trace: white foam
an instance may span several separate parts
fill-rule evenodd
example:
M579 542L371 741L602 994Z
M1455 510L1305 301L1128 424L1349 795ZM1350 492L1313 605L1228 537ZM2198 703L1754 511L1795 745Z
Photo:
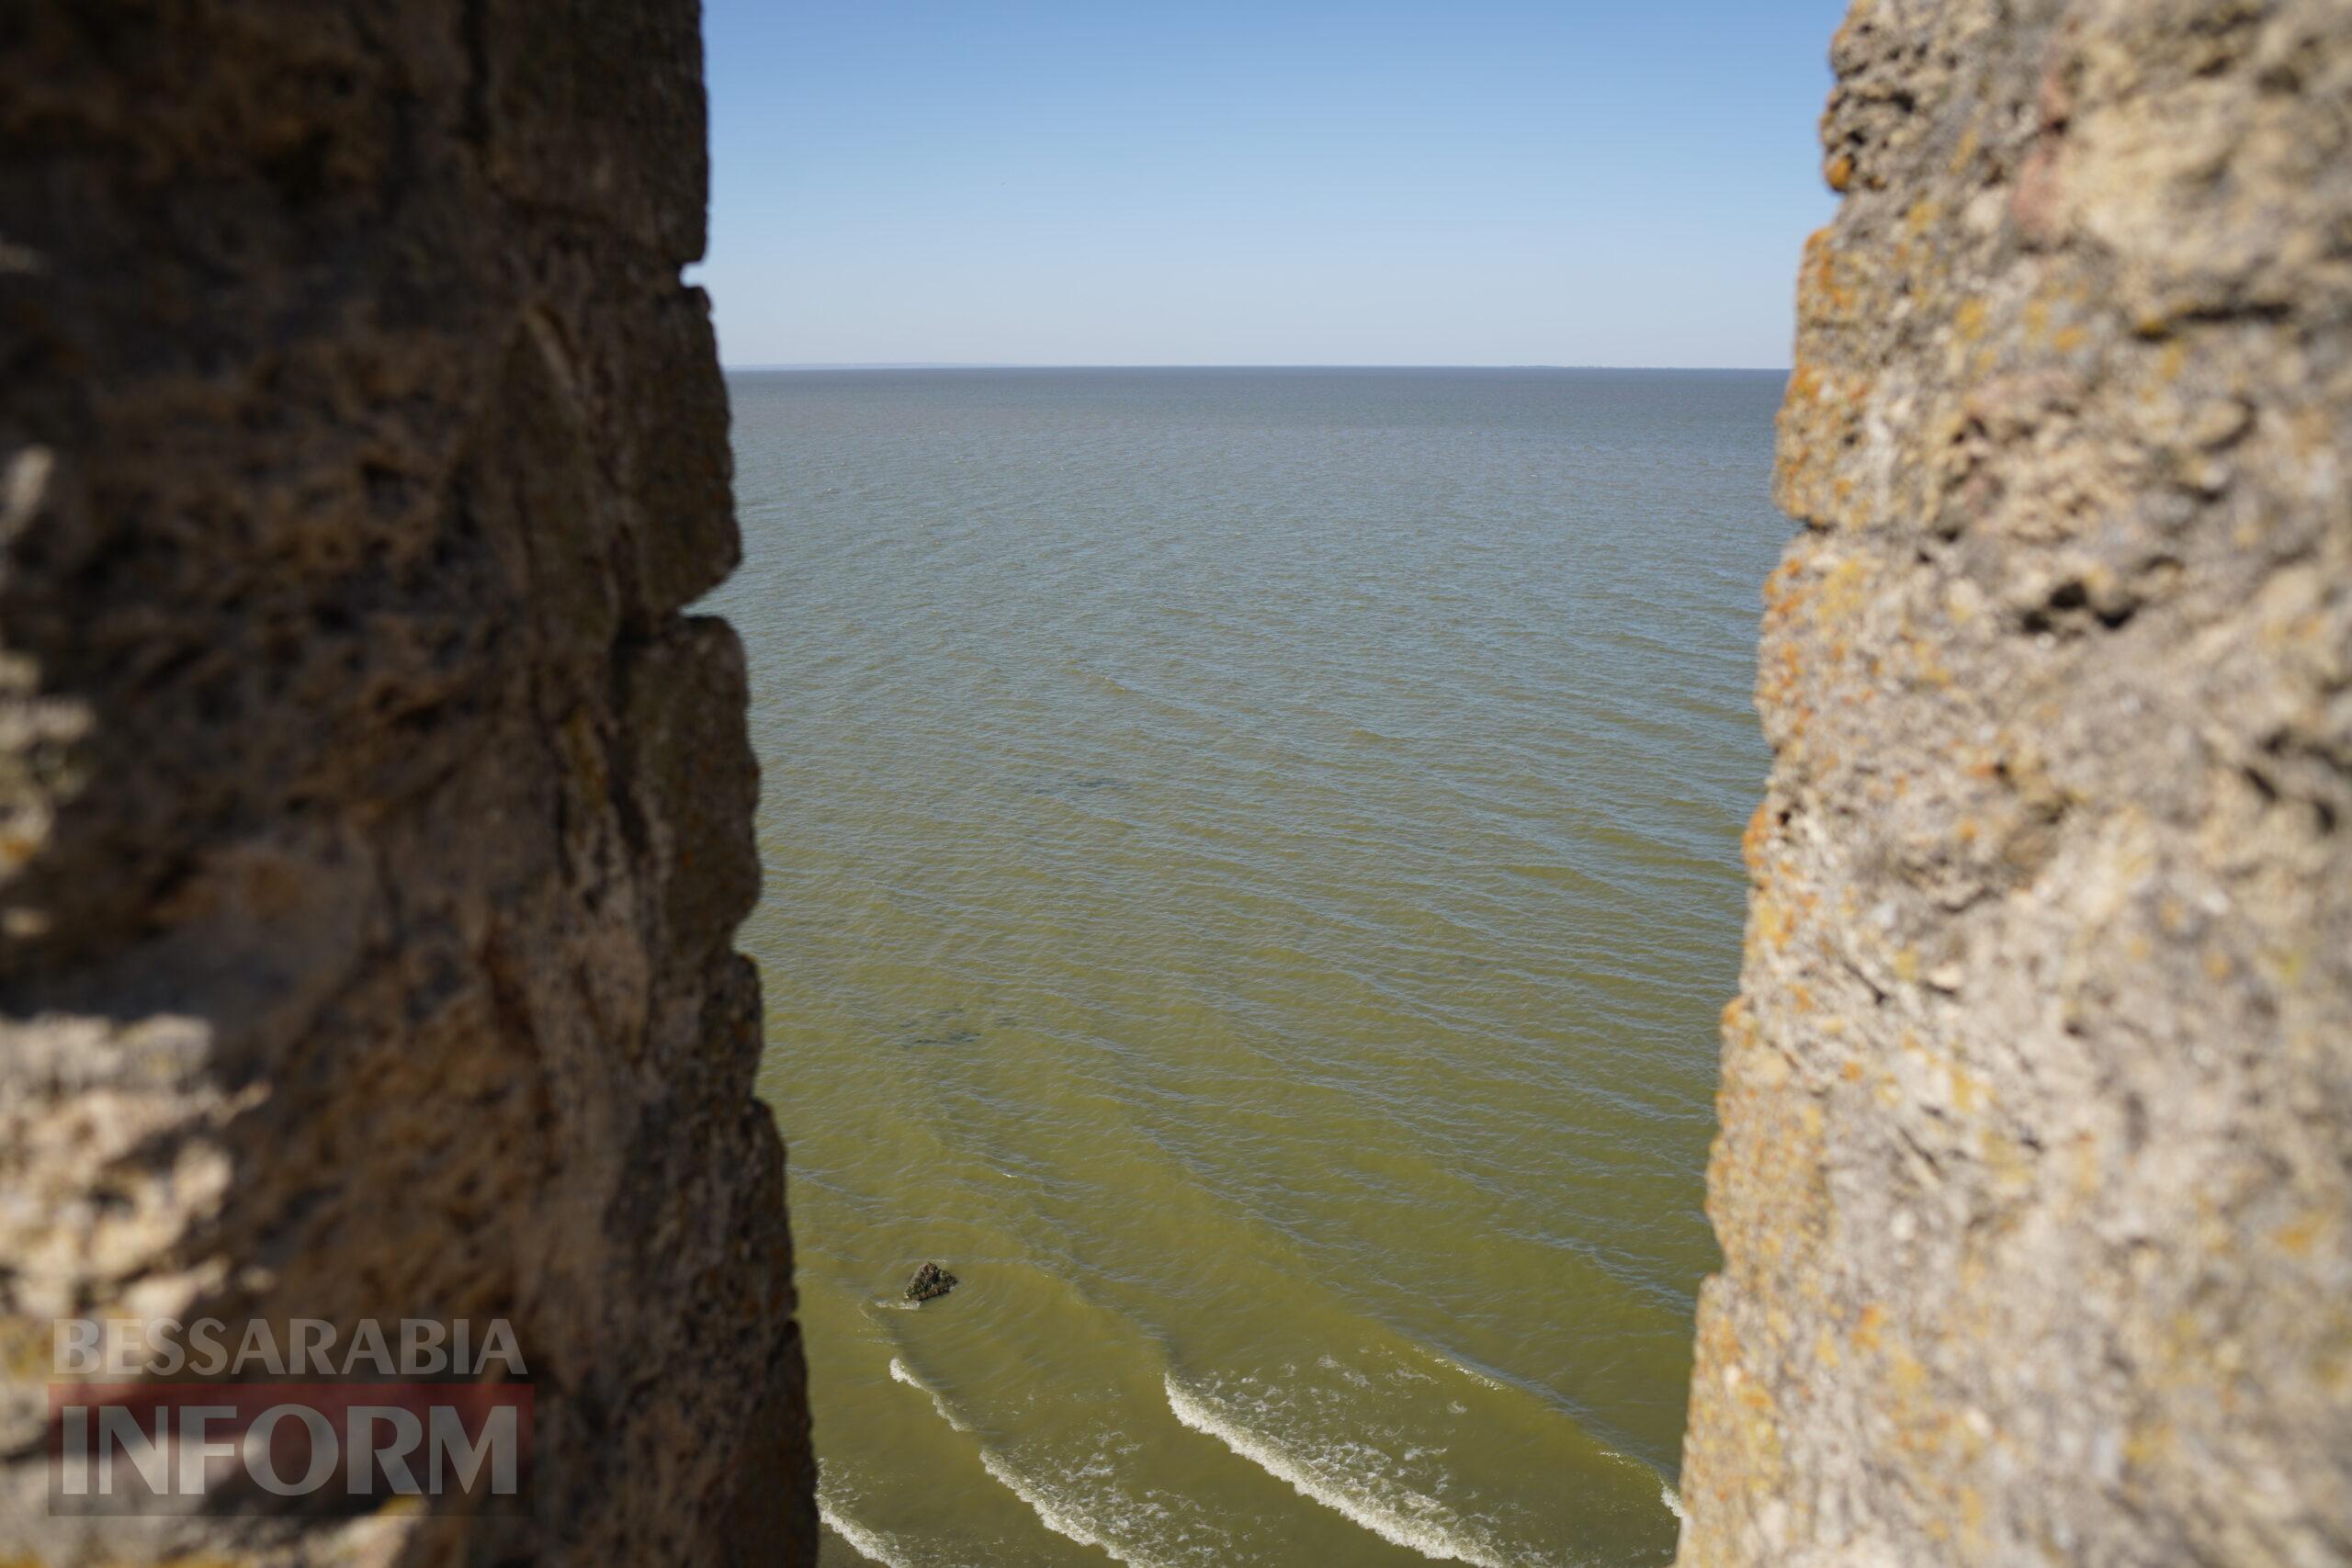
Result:
M1204 1396L1179 1384L1171 1374L1163 1380L1170 1409L1182 1425L1218 1439L1235 1453L1292 1486L1298 1494L1334 1510L1377 1536L1436 1561L1459 1561L1485 1568L1513 1568L1505 1559L1430 1515L1451 1513L1430 1497L1407 1491L1403 1500L1414 1508L1412 1514L1366 1494L1363 1484L1328 1459L1289 1450L1230 1417Z
M969 1426L954 1414L940 1393L923 1382L905 1366L899 1359L894 1357L889 1363L890 1375L896 1380L927 1395L941 1417L956 1432L969 1432Z
M1137 1558L1097 1531L1100 1521L1065 1497L1057 1497L985 1448L981 1452L982 1464L989 1474L1028 1506L1047 1529L1080 1544L1101 1549L1115 1561L1136 1568L1159 1568L1148 1559Z
M1498 1392L1509 1392L1502 1382L1466 1365L1449 1355L1429 1347L1416 1344L1413 1348L1427 1359L1457 1372L1487 1388Z
M914 1564L903 1555L891 1539L861 1524L840 1511L820 1489L818 1500L818 1510L820 1521L849 1543L859 1555L886 1568L914 1568Z
M1661 1484L1661 1500L1664 1505L1680 1524L1688 1526L1689 1518L1679 1495L1670 1484Z

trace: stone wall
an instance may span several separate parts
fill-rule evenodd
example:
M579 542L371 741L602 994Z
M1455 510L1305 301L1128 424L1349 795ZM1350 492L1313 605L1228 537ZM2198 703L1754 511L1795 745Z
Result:
M1684 1564L2075 1563L2314 1564L2352 1561L2352 3L2344 0L1860 0L1836 40L1825 172L1845 205L1804 258L1798 358L1781 419L1780 497L1804 527L1770 582L1758 697L1776 764L1747 842L1754 885L1741 994L1725 1012L1720 1133L1709 1190L1726 1266L1703 1292L1685 1475Z
M0 8L0 1562L121 1561L200 1549L207 1560L806 1562L813 1550L813 1483L776 1133L749 1090L762 1029L758 978L729 939L757 893L742 655L725 624L680 613L734 563L725 403L705 300L679 276L705 243L704 106L695 0L34 0ZM88 1314L509 1318L537 1383L540 1508L534 1518L51 1519L40 1448L52 1317Z

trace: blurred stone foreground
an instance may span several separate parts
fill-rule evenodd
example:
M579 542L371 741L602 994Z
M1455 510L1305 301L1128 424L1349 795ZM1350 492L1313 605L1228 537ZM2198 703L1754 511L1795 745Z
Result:
M742 658L725 624L679 614L735 564L725 400L704 298L678 279L705 246L705 111L695 0L11 0L0 6L0 1562L208 1562L793 1563L814 1553L813 1477L775 1127L750 1093L761 1034L758 979L729 937L758 893ZM51 1518L41 1441L52 1317L77 1313L151 1316L510 1319L537 1390L537 1514L470 1519L400 1502L373 1520Z
M1758 697L1776 765L1746 844L1753 888L1741 993L1725 1012L1721 1118L1709 1197L1726 1266L1703 1292L1684 1477L1684 1568L1936 1563L2304 1565L2352 1562L2352 0L1861 0L1837 38L1824 165L1845 205L1804 257L1796 367L1781 420L1779 499L1804 526L1769 584Z
M677 278L704 244L703 90L694 0L23 0L0 10L0 1562L808 1562L814 1483L775 1132L749 1092L761 1034L757 978L729 942L757 892L741 655L724 625L679 614L734 563L724 400L704 300ZM2352 0L1862 0L1838 38L1825 172L1848 200L1804 260L1800 349L1781 425L1781 500L1805 526L1769 585L1758 697L1777 764L1747 844L1755 884L1742 993L1725 1012L1722 1132L1709 1184L1726 1268L1704 1291L1684 1481L1686 1565L2352 1562ZM52 1517L41 1441L57 1316L508 1318L537 1383L540 1498L526 1517Z

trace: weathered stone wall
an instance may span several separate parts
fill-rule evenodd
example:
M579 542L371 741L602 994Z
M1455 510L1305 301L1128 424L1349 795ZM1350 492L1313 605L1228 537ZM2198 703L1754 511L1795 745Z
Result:
M1770 583L1758 697L1776 765L1747 843L1754 882L1742 992L1728 1010L1711 1209L1727 1259L1704 1293L1686 1461L1684 1564L2069 1563L2314 1564L2352 1561L2352 0L1860 0L1836 40L1825 166L1845 206L1804 257L1798 360L1781 420L1781 498L1805 527Z
M729 938L757 893L742 658L727 626L679 613L733 565L725 401L704 299L678 274L703 248L706 175L698 17L694 0L36 0L0 6L0 1562L118 1561L200 1546L208 1560L804 1562L813 1549L812 1476L775 1131L749 1091L761 1032L758 980ZM540 1469L536 1518L173 1522L48 1518L40 1445L52 1316L508 1317L537 1382Z

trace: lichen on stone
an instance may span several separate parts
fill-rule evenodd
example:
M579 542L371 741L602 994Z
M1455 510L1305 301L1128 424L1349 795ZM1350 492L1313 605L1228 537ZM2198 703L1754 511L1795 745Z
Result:
M1802 265L1797 360L1781 421L1779 496L1804 528L1767 588L1757 700L1776 763L1745 849L1754 886L1740 996L1727 1011L1710 1206L1726 1261L1703 1290L1683 1483L1683 1564L2328 1562L2352 1541L2352 5L2344 0L1859 0L1836 40L1825 166L1845 202Z

